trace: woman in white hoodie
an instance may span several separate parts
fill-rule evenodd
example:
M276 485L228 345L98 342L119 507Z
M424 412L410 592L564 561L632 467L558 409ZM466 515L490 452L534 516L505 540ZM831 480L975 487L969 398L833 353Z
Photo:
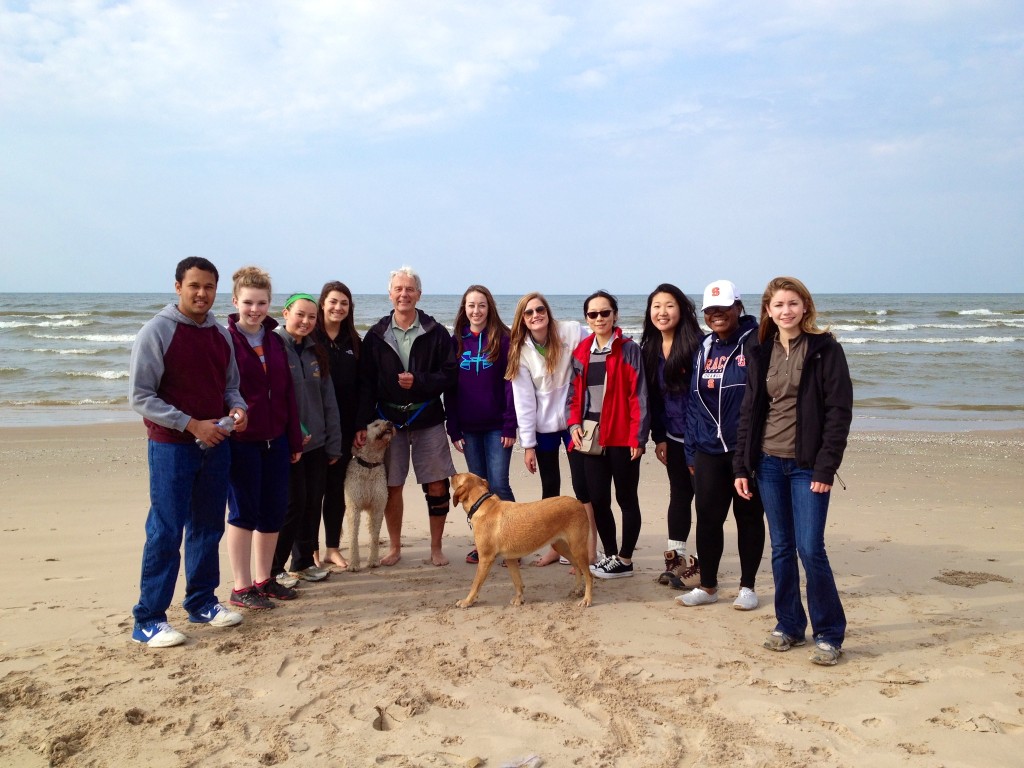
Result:
M506 379L511 380L520 442L525 451L524 460L527 469L532 475L540 471L543 499L560 495L559 444L568 447L571 438L567 430L565 409L567 393L572 375L572 352L585 334L580 323L575 321L555 321L546 298L538 292L530 292L518 301L512 325ZM567 451L574 495L586 508L591 525L590 552L591 563L597 562L596 549L597 534L585 479L582 454ZM559 559L552 548L536 561L534 565L547 565Z

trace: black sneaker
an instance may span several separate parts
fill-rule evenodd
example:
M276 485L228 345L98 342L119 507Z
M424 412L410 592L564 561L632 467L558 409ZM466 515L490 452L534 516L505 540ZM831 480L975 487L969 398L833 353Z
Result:
M290 600L295 599L298 595L298 591L292 588L282 585L276 579L271 578L264 582L260 583L254 583L253 588L258 594L264 598L272 598L280 600Z
M595 578L610 579L629 577L633 576L633 567L632 563L627 564L621 561L617 556L613 556L593 569L592 573Z
M265 610L274 608L273 603L258 590L254 585L244 590L238 591L232 591L229 601L231 605L257 610Z

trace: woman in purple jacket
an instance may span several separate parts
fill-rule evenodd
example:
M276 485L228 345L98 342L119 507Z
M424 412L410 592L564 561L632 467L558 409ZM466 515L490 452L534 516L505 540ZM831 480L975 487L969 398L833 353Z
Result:
M511 383L504 376L507 367L510 333L508 328L501 320L491 292L482 285L471 285L463 295L454 323L453 341L459 362L457 386L446 394L447 432L455 448L465 454L468 471L487 480L490 490L502 500L515 501L508 479L512 449L516 438L516 419ZM467 562L477 563L477 553L474 549L466 558Z
M234 579L234 587L230 599L232 605L255 609L274 608L271 598L288 600L296 597L296 590L278 584L271 572L275 549L288 504L289 464L298 461L302 454L302 437L292 379L283 343L273 331L278 322L268 317L271 295L271 282L268 273L256 267L243 267L234 274L232 302L239 312L229 315L228 322L240 376L240 392L245 399L249 418L248 429L242 433L234 433L230 442L232 457L228 503L227 548Z

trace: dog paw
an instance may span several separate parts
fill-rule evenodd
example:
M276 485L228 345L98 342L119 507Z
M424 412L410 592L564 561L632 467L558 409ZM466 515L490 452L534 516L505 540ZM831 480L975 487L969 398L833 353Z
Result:
M576 604L579 607L590 607L592 604L592 600L585 598Z
M357 572L361 569L359 564L353 561L350 561L346 569L344 569L348 572Z
M515 606L519 606L523 605L525 601L522 596L514 596L510 601L510 605Z
M456 607L463 608L468 608L472 606L474 601L467 599L461 599L456 602Z
M377 568L381 567L381 562L379 558L374 560L369 561L368 566L370 568Z

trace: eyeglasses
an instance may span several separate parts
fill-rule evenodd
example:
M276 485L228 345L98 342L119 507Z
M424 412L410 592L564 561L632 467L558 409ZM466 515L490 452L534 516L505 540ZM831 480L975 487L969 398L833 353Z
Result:
M523 314L526 318L532 317L535 313L539 316L540 315L545 315L547 312L547 308L543 305L541 305L532 309L524 309Z
M587 318L593 320L599 317L604 318L610 317L613 313L613 309L606 309L598 311L590 311L585 313Z

